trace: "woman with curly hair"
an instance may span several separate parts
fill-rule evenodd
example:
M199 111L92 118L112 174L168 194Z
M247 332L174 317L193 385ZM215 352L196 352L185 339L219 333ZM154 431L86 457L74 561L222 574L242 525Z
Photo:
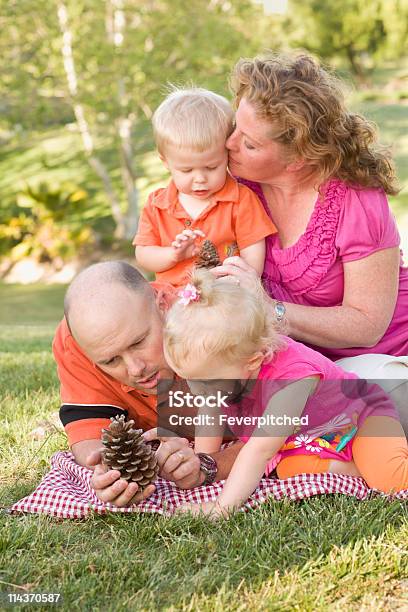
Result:
M235 129L227 141L230 170L258 194L278 231L267 238L267 250L263 281L268 294L276 300L275 311L279 320L285 317L291 337L312 346L334 361L342 358L341 365L366 378L391 379L386 389L394 393L404 420L408 422L408 356L408 269L403 266L399 234L387 201L387 194L394 195L398 191L393 163L387 150L377 145L375 126L362 116L351 112L346 108L340 82L308 55L290 56L275 55L265 59L241 59L233 71L232 82L237 108ZM230 258L216 274L250 275L250 268L238 258Z

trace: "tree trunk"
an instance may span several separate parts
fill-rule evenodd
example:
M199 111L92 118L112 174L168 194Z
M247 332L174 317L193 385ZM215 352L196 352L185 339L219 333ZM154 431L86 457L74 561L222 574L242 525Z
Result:
M62 36L62 50L63 62L72 106L80 134L82 139L84 150L90 165L101 180L106 194L111 207L113 217L116 224L115 237L120 238L125 238L125 220L121 209L119 200L111 182L107 168L97 156L94 150L94 142L85 115L83 106L78 100L78 92L76 72L72 49L72 33L69 26L67 8L61 0L58 4L58 16L59 24Z
M346 54L352 69L353 74L356 76L358 82L363 85L366 85L368 81L367 76L361 63L359 60L358 54L354 49L353 45L348 45L346 48Z
M123 182L126 190L128 205L125 224L125 234L128 239L133 238L137 229L139 215L138 210L139 194L136 185L136 176L133 165L133 154L131 142L131 134L132 122L130 118L120 118L118 122L118 129L120 138L121 169Z
M119 151L120 155L122 180L124 185L127 198L128 207L125 217L125 237L129 239L133 238L137 228L138 220L138 206L139 196L136 184L136 174L134 170L133 157L134 159L131 139L131 135L133 123L133 116L127 111L125 82L122 76L119 76L117 83L117 95L120 111L120 115L116 122L117 130L119 141ZM126 23L126 17L123 8L124 3L123 0L107 0L106 23L107 37L117 52L122 47L124 39L124 30Z

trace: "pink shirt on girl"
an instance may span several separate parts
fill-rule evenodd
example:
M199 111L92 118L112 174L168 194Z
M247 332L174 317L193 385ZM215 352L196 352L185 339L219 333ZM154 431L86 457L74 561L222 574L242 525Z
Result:
M343 264L364 258L378 251L400 245L400 237L385 194L381 189L359 189L350 187L340 180L334 179L327 184L324 197L319 197L305 231L294 245L282 249L278 233L269 236L266 241L266 255L263 280L266 291L274 298L286 302L316 307L329 307L342 305L344 290L344 279ZM392 321L382 339L373 347L359 347L342 349L314 347L332 360L364 353L380 353L398 356L408 354L408 268L404 267L401 253L398 297ZM270 211L259 184L241 180L260 197L269 215Z
M242 398L238 405L234 404L226 411L229 416L263 416L274 394L288 385L307 377L318 376L320 379L314 391L307 400L301 416L308 423L297 427L295 433L287 438L279 453L268 465L268 474L283 457L296 454L317 454L322 458L348 461L352 460L352 441L357 430L368 416L389 416L398 420L398 415L391 399L379 386L358 378L355 374L345 371L318 352L289 338L284 337L286 347L276 352L272 360L263 364L254 387L249 393ZM261 431L255 431L256 425L234 427L233 430L242 441L247 441L251 435L262 435ZM278 427L276 435L280 435ZM385 432L379 432L379 436Z

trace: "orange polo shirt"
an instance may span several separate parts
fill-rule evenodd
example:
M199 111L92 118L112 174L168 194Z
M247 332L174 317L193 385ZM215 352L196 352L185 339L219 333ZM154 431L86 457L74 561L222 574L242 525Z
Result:
M200 229L206 237L197 239L198 244L206 239L211 240L216 247L221 261L228 257L239 254L240 250L252 245L269 235L276 232L276 228L255 193L246 186L239 183L228 174L224 187L213 196L210 203L196 219L192 218L179 202L177 189L173 181L165 188L159 189L150 194L147 202L141 214L138 231L133 241L134 246L170 246L177 234L186 229ZM194 258L190 258L176 264L172 269L156 273L157 280L169 282L176 287L188 282L188 274L194 264Z
M101 438L101 429L110 425L110 417L122 414L134 420L136 427L146 430L157 426L157 396L147 394L128 386L122 384L104 372L85 355L71 334L64 318L57 327L53 343L53 352L57 367L60 384L61 402L60 417L68 437L69 445L84 440ZM175 296L174 288L167 284L161 283L151 283L155 291L162 291L166 300L170 306Z

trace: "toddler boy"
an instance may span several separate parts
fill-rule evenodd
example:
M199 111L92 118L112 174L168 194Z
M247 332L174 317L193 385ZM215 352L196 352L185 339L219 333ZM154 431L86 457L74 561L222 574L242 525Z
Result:
M263 270L265 253L265 236L277 231L258 198L249 188L238 183L227 171L228 156L225 143L233 128L233 110L225 98L213 92L201 88L179 89L174 88L154 113L153 120L154 135L160 157L172 177L168 186L152 192L141 214L138 230L133 242L136 247L136 259L138 264L147 270L155 272L157 280L168 282L177 287L188 282L188 276L204 239L210 240L216 248L221 261L230 256L238 254L261 275Z

